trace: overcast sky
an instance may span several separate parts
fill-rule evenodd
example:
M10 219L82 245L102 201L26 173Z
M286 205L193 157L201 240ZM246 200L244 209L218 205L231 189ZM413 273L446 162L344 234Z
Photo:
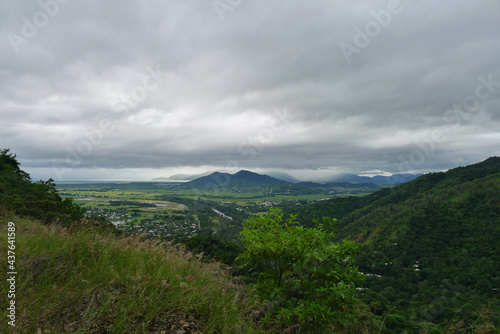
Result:
M261 172L273 170L286 171L295 176L312 179L332 173L386 174L442 170L481 161L500 152L500 2L496 0L409 0L337 1L315 0L266 1L262 0L179 1L55 0L27 1L1 0L0 8L0 148L10 148L34 179L147 179L181 173L195 173L210 170L235 171L243 168Z

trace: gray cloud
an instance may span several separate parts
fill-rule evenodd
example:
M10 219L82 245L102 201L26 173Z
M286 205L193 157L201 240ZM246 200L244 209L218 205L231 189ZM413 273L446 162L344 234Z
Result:
M399 1L397 14L392 14L387 24L377 23L376 18L395 1L360 1L338 4L320 0L271 3L262 0L242 2L223 14L223 22L211 2L187 1L69 1L43 0L39 3L10 1L0 4L0 146L11 148L35 177L96 177L97 172L126 178L160 176L180 170L224 169L235 165L242 168L288 170L302 176L327 171L359 172L378 169L390 173L445 169L500 154L499 147L500 70L497 59L500 47L499 3L493 0L467 1ZM342 42L358 49L347 60L341 48ZM357 45L359 31L370 35L367 45ZM275 112L288 112L286 120L276 119Z

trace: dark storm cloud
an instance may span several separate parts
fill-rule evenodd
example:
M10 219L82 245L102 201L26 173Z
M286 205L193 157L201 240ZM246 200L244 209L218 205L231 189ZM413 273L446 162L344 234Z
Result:
M178 168L222 169L244 168L341 171L383 170L391 173L449 168L499 154L500 69L497 60L500 47L499 3L493 0L471 1L357 1L339 4L318 0L271 3L264 1L121 1L84 1L42 0L36 3L7 1L1 4L0 49L0 147L10 147L32 172L43 177L75 175L82 177L104 171L125 175L131 167L148 175L156 169L160 175Z

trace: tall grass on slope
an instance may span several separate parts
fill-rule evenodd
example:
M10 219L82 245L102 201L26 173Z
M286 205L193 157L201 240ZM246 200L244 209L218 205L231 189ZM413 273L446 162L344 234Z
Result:
M17 289L16 294L17 320L15 329L9 326L4 315L0 325L1 333L175 333L182 329L186 333L252 333L256 331L249 316L257 305L252 294L237 284L214 263L203 264L198 257L173 244L141 242L139 238L121 238L101 235L89 230L69 232L56 226L46 226L25 219L11 218L16 224L16 249ZM7 273L7 219L2 219L0 246L2 271ZM7 283L4 278L0 284L2 293L1 307L5 315L7 307Z

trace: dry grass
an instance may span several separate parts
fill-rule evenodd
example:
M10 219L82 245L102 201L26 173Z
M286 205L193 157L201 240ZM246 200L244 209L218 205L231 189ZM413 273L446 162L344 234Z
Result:
M90 230L69 231L56 226L45 226L29 220L11 218L16 224L16 243L17 291L16 295L17 315L16 328L11 328L4 319L0 326L1 333L164 333L251 333L258 332L250 316L258 306L252 294L224 272L217 263L204 264L195 256L178 245L150 241L144 242L138 237L119 237L103 235ZM0 219L2 234L0 248L2 263L6 263L7 245L6 226L9 219ZM7 290L6 280L1 280L2 292ZM6 309L6 300L2 299L2 309Z

